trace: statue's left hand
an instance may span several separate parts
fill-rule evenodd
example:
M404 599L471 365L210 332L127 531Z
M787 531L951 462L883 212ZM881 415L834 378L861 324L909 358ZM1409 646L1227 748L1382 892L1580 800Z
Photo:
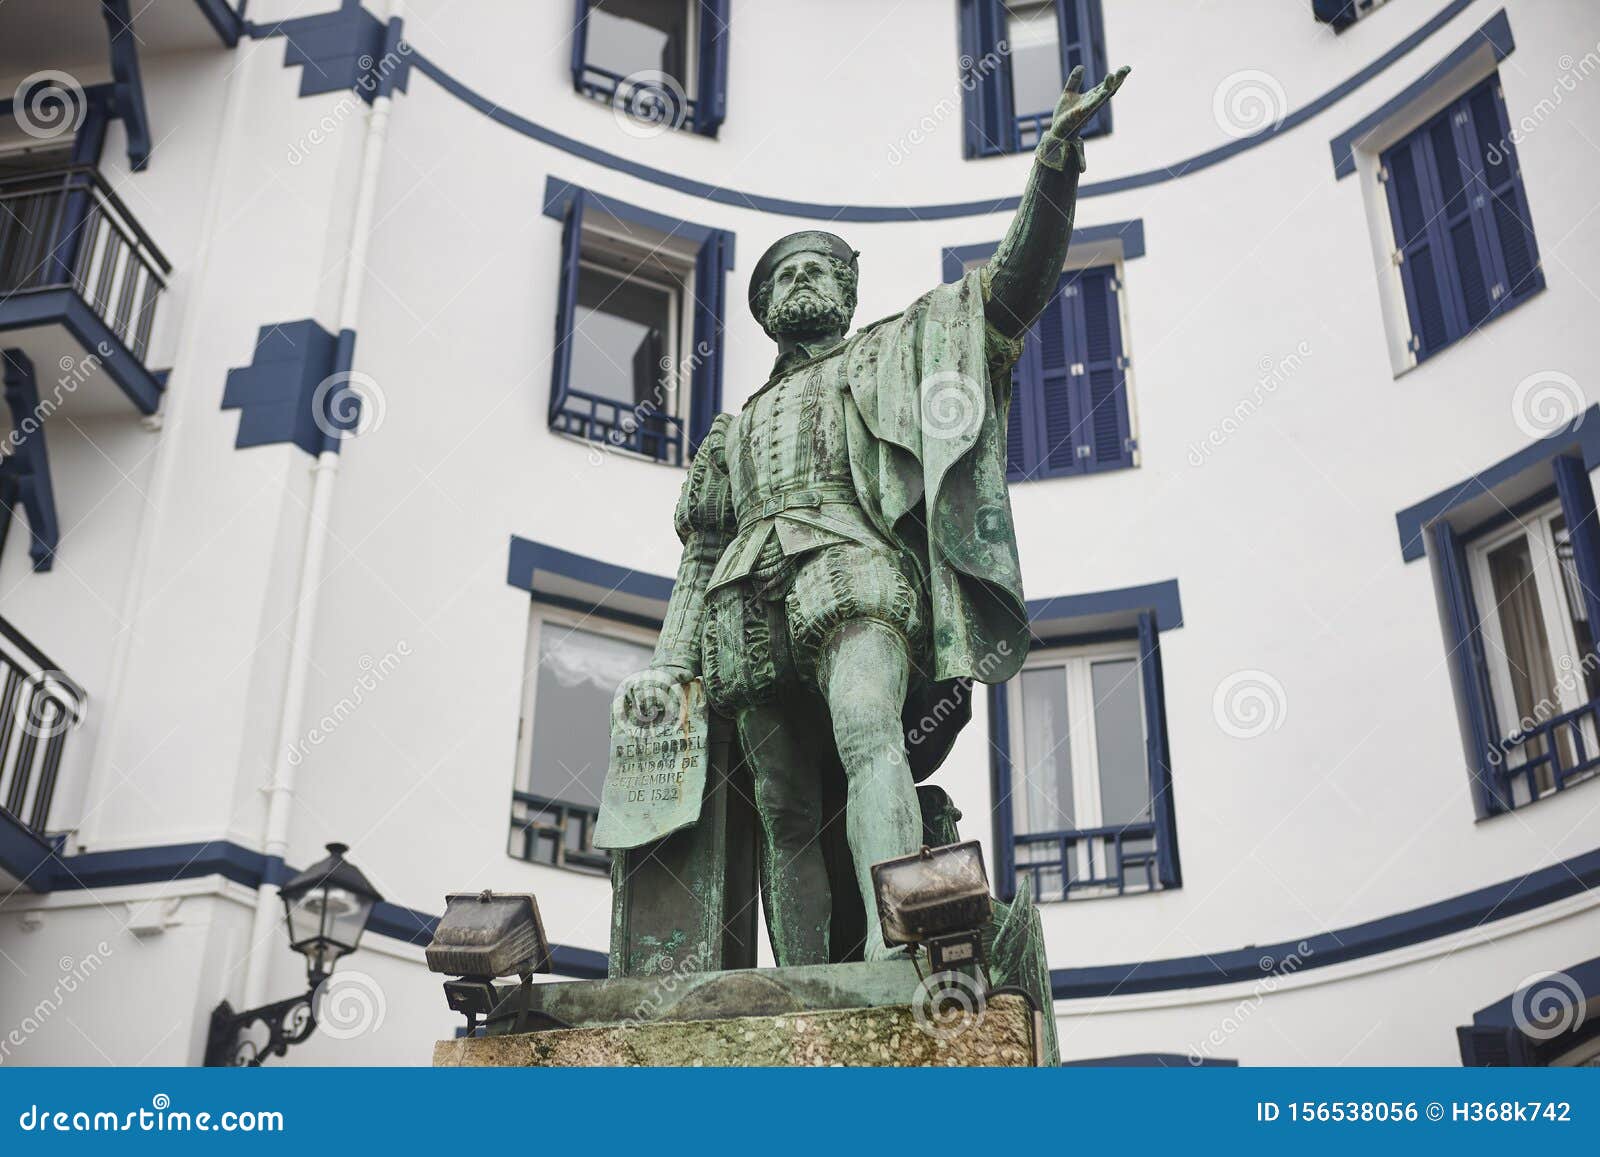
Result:
M1073 69L1053 114L1049 135L1064 140L1076 137L1086 122L1116 93L1132 69L1126 65L1111 73L1087 92L1080 92L1084 74L1083 66L1079 65Z

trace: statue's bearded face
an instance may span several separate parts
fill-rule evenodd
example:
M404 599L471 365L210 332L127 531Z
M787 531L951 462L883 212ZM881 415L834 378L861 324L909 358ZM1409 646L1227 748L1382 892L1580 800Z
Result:
M762 292L767 300L762 314L764 327L770 335L799 338L842 332L848 328L855 306L855 290L853 273L848 265L825 254L801 251L786 258L776 268Z

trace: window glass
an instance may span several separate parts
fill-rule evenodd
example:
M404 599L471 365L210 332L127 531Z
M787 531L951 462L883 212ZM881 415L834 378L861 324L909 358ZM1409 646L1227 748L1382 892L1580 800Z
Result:
M1015 765L1013 799L1016 832L1029 833L1075 829L1066 678L1062 667L1026 669L1020 677L1023 731L1023 759Z
M649 665L653 653L650 647L547 620L540 625L532 731L532 754L527 790L538 797L593 807L598 805L608 762L611 702L614 691L626 676Z
M629 281L588 265L580 265L572 348L571 384L578 390L632 406L645 402L664 410L666 397L662 359L665 352L664 337L671 323L671 290L636 281Z
M1013 3L1007 5L1007 39L1010 46L1010 67L1014 110L1019 116L1053 111L1062 89L1061 58L1055 3L1040 3Z
M643 72L661 72L682 86L686 85L687 4L682 0L590 0L586 46L586 63L623 77Z
M1100 784L1102 826L1117 826L1151 820L1149 783L1144 742L1141 695L1137 660L1131 658L1096 662L1091 667L1091 680L1095 706L1095 725Z

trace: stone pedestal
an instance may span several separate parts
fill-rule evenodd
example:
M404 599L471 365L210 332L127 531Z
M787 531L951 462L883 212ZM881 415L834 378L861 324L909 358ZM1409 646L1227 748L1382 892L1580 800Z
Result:
M756 961L759 900L756 857L757 820L753 809L749 770L742 759L731 720L711 713L704 801L698 823L642 847L613 853L613 906L609 971L613 977L636 977L754 967Z
M690 1020L660 1020L439 1041L434 1050L434 1065L451 1067L732 1066L956 1066L973 1067L1030 1066L1038 1063L1039 1049L1034 1015L1027 1001L1013 994L992 997L980 1012L931 1019L915 1005L899 1005Z

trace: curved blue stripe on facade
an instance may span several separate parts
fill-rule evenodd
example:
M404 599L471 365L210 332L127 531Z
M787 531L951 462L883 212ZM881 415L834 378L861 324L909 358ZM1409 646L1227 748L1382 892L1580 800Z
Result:
M1117 965L1051 970L1052 992L1058 1000L1200 987L1248 981L1340 963L1416 944L1519 914L1600 886L1599 848L1518 878L1377 920L1292 941L1200 956ZM247 887L257 887L267 872L267 857L227 841L210 842L55 856L30 885L39 892L163 882L219 875ZM426 943L438 918L430 914L387 903L379 906L369 927L379 934L417 944ZM605 975L605 953L557 944L552 949L555 972L570 977L596 977Z
M921 206L870 206L805 202L739 191L654 168L582 142L505 109L459 80L419 51L411 54L407 60L444 90L496 122L520 134L605 167L692 196L735 207L793 217L832 221L875 223L936 220L988 215L1016 209L1020 196ZM1104 181L1084 183L1079 189L1079 198L1111 194L1158 184L1202 170L1265 143L1313 118L1401 60L1476 0L1450 0L1430 19L1367 66L1257 135L1228 143L1167 166ZM279 34L279 26L250 26L251 35L261 37Z
M1195 988L1280 977L1395 950L1481 926L1558 901L1600 885L1600 849L1554 865L1456 897L1350 927L1290 941L1192 957L1083 968L1055 969L1050 974L1055 999L1075 999Z

